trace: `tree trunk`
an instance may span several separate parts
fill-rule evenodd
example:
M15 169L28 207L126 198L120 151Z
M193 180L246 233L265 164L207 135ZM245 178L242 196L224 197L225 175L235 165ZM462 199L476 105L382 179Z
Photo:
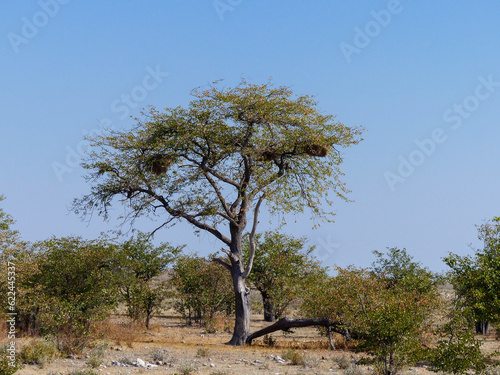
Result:
M274 305L267 294L267 293L261 291L262 299L263 299L264 315L264 320L267 322L274 322L276 319L276 315L274 309Z
M249 291L245 283L245 281L241 276L240 268L233 265L231 272L232 273L235 296L235 324L232 339L226 344L231 345L237 345L237 346L245 344L250 332L250 314Z
M475 322L475 325L476 333L479 334L487 335L489 330L489 322L482 321L480 322Z

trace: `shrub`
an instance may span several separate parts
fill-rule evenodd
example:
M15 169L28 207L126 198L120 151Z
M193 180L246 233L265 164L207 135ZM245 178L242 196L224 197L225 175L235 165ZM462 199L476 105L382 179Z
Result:
M319 277L326 274L326 270L311 256L315 246L303 249L307 239L303 238L298 239L288 235L274 232L266 232L262 235L255 235L255 244L259 250L255 254L252 270L248 278L261 294L264 310L264 320L273 321L286 315L290 305L299 298L307 287L307 283L312 281L314 277ZM250 244L246 236L243 248L244 256L248 258L250 251Z
M96 335L94 322L102 321L109 315L118 302L118 294L116 254L116 247L104 237L94 241L87 241L77 237L67 237L65 238L54 238L35 244L33 249L34 259L34 268L25 284L30 291L29 296L32 302L32 310L38 311L35 318L39 322L42 334L54 336L59 350L67 354L80 352Z
M197 355L201 357L208 357L209 355L209 349L205 348L199 348L197 351Z
M19 360L17 360L13 363L8 356L11 354L7 352L7 348L9 348L5 345L1 345L0 348L0 375L11 375L13 374L22 368L22 364L19 364Z
M213 333L214 324L212 324L218 313L224 313L228 316L234 309L234 294L232 281L230 275L227 270L211 261L194 255L195 256L182 256L178 258L173 268L173 272L171 283L174 288L174 296L176 300L174 303L174 309L181 314L184 320L189 324L196 322L206 326Z
M107 344L102 344L104 345L99 345L94 348L93 348L87 361L87 365L93 368L97 368L98 367L102 364L104 363L105 353L106 355Z
M150 354L153 362L158 362L160 361L164 363L168 362L169 358L168 352L166 350L158 349L154 349Z
M185 362L185 363L180 364L178 368L180 374L185 375L190 375L196 371L197 371L197 369L195 365L193 363L189 362Z
M296 351L292 349L290 349L285 352L282 354L283 359L288 360L290 361L292 365L298 365L305 366L306 362L306 357L304 353L301 353Z
M269 347L275 347L277 344L277 339L274 338L270 335L265 335L263 339L264 346L265 345Z
M41 368L45 367L49 363L58 355L58 351L55 344L44 341L37 340L33 340L28 344L23 346L19 354L19 358L24 364L37 365Z
M371 269L361 269L353 267L342 268L336 267L337 275L319 282L315 285L310 285L301 307L303 315L314 318L326 318L335 323L337 331L343 332L346 339L353 338L358 342L358 348L372 354L380 372L386 375L394 375L404 365L414 363L418 360L423 359L431 330L431 316L441 302L437 287L437 279L433 274L416 262L403 250L392 248L386 255L375 252L378 258Z
M152 316L160 311L162 303L167 296L167 291L164 285L156 279L167 267L173 260L181 250L181 248L174 248L165 243L155 246L150 239L149 235L139 232L138 236L123 243L120 250L120 262L122 273L120 278L121 292L123 299L126 304L129 317L136 321L142 321L148 330L150 320Z
M469 312L472 320L476 321L476 332L486 334L488 330L489 322L495 323L500 322L500 300L498 292L500 288L500 216L485 224L478 227L478 238L482 240L485 247L481 250L477 250L475 256L460 256L455 254L451 254L443 260L451 270L449 274L451 282L460 298L456 301L462 308L466 308Z

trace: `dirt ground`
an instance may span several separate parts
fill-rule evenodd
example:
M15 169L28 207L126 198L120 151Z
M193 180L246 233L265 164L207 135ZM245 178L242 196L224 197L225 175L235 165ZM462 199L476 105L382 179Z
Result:
M277 341L273 347L264 344L262 339L256 340L253 346L235 347L224 345L231 337L230 333L222 331L230 325L230 321L219 322L221 333L210 334L205 332L203 328L185 326L177 316L169 315L153 319L150 330L129 326L125 317L114 317L106 326L111 339L101 342L106 348L102 364L94 369L98 374L202 374L225 375L236 374L346 374L347 372L339 367L338 360L344 358L353 363L362 356L344 348L332 352L326 339L320 336L316 328L306 328L296 329L293 334L273 333L272 338ZM92 353L88 352L73 358L57 358L42 368L35 365L27 365L15 374L24 375L40 374L57 375L65 375L75 370L90 369L88 356ZM485 338L484 349L489 352L500 349L500 343L493 336ZM251 330L254 331L267 325L261 315L255 315L252 320ZM290 360L282 361L287 351L296 353L303 361L298 365L293 365ZM426 374L431 372L423 365L403 370L407 374ZM355 367L356 372L349 371L350 375L372 374L374 370L368 366ZM137 359L143 360L145 365L154 364L151 368L136 366ZM18 339L17 345L29 343L29 339ZM343 343L339 336L337 343L340 348Z

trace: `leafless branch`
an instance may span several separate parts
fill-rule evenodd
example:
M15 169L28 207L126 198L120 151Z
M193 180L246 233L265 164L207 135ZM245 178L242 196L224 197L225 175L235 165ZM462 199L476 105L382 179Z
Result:
M265 191L260 197L258 201L254 210L254 213L252 229L249 236L250 249L249 258L245 271L243 273L242 277L245 278L250 274L253 264L255 253L256 248L254 239L257 226L258 222L258 218L260 207L262 203L266 196Z

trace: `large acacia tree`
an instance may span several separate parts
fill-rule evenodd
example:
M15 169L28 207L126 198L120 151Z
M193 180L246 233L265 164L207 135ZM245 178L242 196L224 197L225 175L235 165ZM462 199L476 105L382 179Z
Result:
M92 150L83 166L89 171L87 178L92 187L91 192L74 202L74 211L85 216L97 212L107 218L109 207L119 202L126 206L129 214L125 219L131 220L144 215L154 215L160 223L156 229L172 225L181 220L189 222L197 231L206 231L222 242L227 259L215 259L231 273L234 287L236 316L234 332L229 344L242 345L249 334L250 313L248 296L249 290L245 281L251 271L255 250L254 236L257 228L259 211L263 202L271 213L302 212L308 208L313 216L331 220L333 214L329 212L331 195L346 200L348 191L340 179L342 156L340 149L360 142L361 129L336 122L334 116L321 114L315 100L309 96L296 96L287 86L277 87L270 82L259 85L244 81L236 88L223 88L219 82L192 92L194 98L187 107L166 108L163 112L150 107L132 130L115 131L111 129L92 139ZM242 235L248 223L250 227L250 256L245 263L242 254Z

